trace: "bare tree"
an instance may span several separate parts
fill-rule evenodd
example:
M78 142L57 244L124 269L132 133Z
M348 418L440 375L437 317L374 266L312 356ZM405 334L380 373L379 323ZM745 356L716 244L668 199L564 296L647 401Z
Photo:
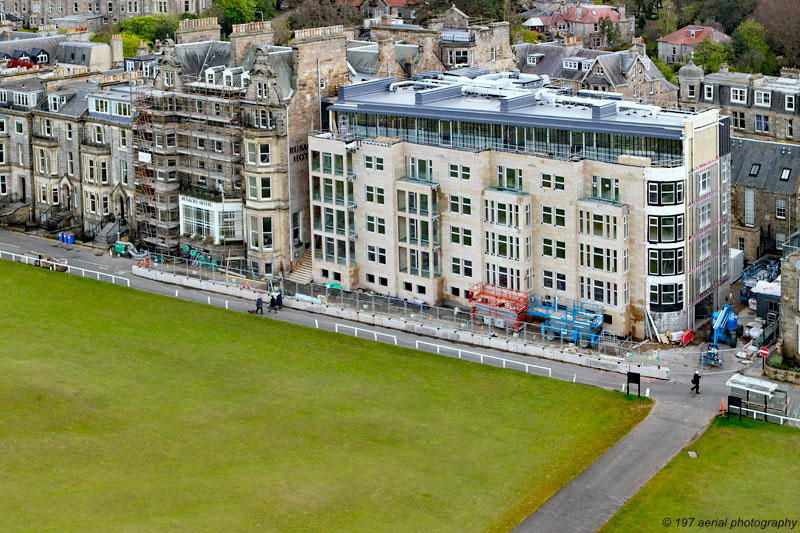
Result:
M800 2L781 0L761 0L754 13L756 20L764 26L769 43L774 50L783 55L787 64L791 66L798 66L800 62L800 38L797 33L800 29Z
M345 0L303 0L296 10L293 14L294 21L293 29L298 29L328 26L340 24L348 25L362 21L360 10Z

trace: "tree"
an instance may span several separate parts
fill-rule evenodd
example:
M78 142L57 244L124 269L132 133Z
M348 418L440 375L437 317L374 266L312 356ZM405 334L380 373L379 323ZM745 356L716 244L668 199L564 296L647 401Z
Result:
M119 28L124 32L137 36L146 42L151 43L157 39L162 41L167 38L173 39L178 26L178 19L175 17L142 16L129 19L120 23Z
M713 44L707 36L695 47L693 60L695 64L703 66L707 72L717 72L721 64L729 61L729 49L723 44Z
M255 0L215 0L211 8L204 13L206 16L216 16L221 27L223 35L230 35L233 25L251 22L254 20Z
M658 24L661 36L665 36L677 30L677 16L673 0L663 0L661 8L657 10Z
M361 21L361 14L359 10L348 2L341 0L304 0L298 7L293 14L293 22L292 27L296 29L335 25L341 24L348 25Z
M765 27L767 39L772 48L782 54L786 63L791 66L800 66L800 39L797 34L800 29L800 2L781 0L761 0L755 11L755 19Z
M684 18L688 24L696 20L714 20L722 24L725 32L731 34L738 26L743 21L752 14L759 0L702 0L692 4L684 12Z
M733 52L736 58L737 69L748 72L762 72L766 74L776 73L778 69L776 58L766 41L766 31L762 25L752 19L748 19L739 24L732 36L732 44Z
M606 39L607 47L612 48L619 46L621 39L621 35L619 27L608 17L602 17L599 21L599 27L600 33L604 35Z

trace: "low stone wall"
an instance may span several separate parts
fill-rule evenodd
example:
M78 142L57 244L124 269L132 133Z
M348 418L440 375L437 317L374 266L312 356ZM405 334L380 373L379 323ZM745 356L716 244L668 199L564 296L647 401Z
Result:
M764 370L764 374L771 379L778 380L798 385L800 385L800 372L774 368L767 365Z
M536 345L449 328L433 326L416 321L353 310L322 304L297 300L287 296L283 301L285 307L366 324L398 330L439 339L564 362L619 373L638 372L644 377L660 379L669 379L669 369L665 367L629 363L620 358L594 354L581 353L576 350L563 350ZM245 289L211 281L206 281L141 267L133 266L132 273L141 277L187 287L224 294L243 299L256 300L259 293L252 289Z

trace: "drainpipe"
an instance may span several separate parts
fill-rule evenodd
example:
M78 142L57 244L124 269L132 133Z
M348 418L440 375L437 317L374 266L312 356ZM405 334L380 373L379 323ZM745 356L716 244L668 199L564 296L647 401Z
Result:
M289 215L289 257L290 263L289 268L289 272L291 272L293 268L293 251L292 228L292 191L291 172L290 149L290 132L289 105L287 105L285 110L286 116L286 144L287 166L287 185L288 193Z

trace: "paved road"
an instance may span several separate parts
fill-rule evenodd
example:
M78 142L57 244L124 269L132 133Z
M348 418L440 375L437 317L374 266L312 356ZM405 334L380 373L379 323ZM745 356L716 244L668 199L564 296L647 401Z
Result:
M596 531L634 494L657 472L705 428L719 409L720 398L728 393L724 383L732 372L704 373L701 397L689 394L690 375L695 359L694 355L686 364L687 373L674 373L671 381L643 380L642 392L648 391L656 404L647 418L519 525L514 531L540 533L562 531L582 532ZM372 338L373 332L384 333L376 340L413 348L421 341L439 345L444 355L455 355L459 349L468 350L474 354L462 354L463 358L478 361L480 353L506 360L485 358L484 364L523 369L513 362L535 364L550 370L530 368L530 373L548 375L556 379L576 382L613 390L621 390L626 379L620 374L483 348L475 348L405 332L366 325L290 309L285 309L277 315L267 315L265 319L279 320L333 331L337 324L362 328L358 336ZM0 249L16 253L32 250L67 259L69 264L130 279L132 288L223 307L242 312L253 308L252 302L209 292L178 287L133 276L130 271L133 260L114 258L89 248L68 245L19 233L0 231ZM436 351L436 347L420 346L423 350ZM342 329L343 333L353 333L352 329Z

